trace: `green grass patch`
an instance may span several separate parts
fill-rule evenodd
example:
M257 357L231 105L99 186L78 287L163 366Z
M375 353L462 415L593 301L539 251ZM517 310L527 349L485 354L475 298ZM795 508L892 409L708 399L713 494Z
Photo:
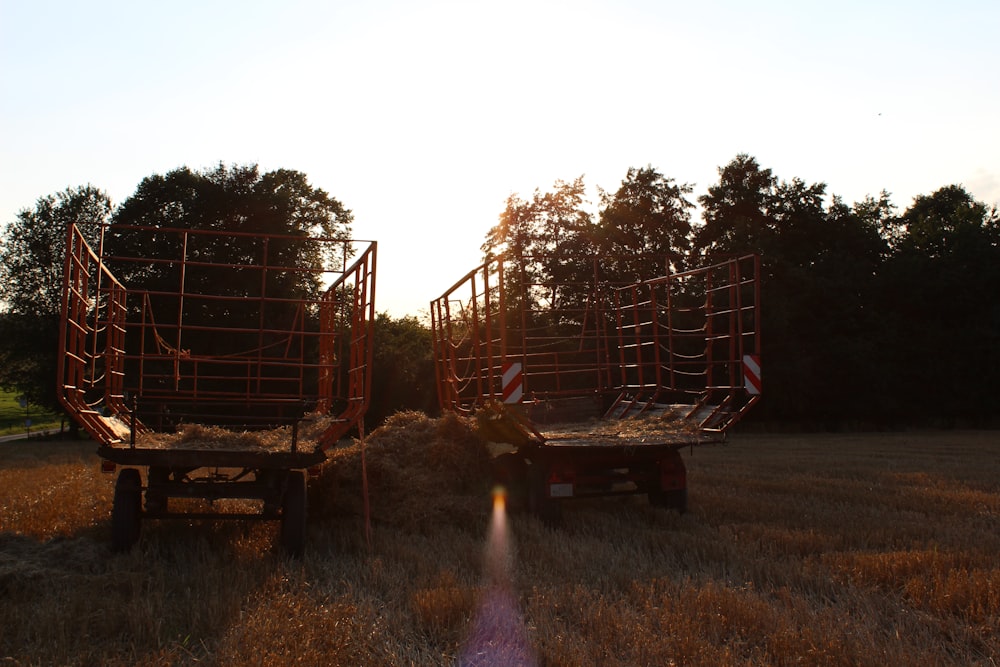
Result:
M32 404L22 407L19 394L15 392L0 391L0 436L23 432L26 428L26 420L30 419L30 431L34 432L39 430L59 427L62 421L62 415Z

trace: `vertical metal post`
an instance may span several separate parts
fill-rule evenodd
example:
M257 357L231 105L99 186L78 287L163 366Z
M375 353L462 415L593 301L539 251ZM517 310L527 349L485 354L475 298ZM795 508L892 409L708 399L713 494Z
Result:
M730 312L728 317L729 323L729 390L730 398L734 400L737 389L740 385L742 357L739 353L741 335L742 329L738 326L741 321L739 304L738 260L734 259L728 262L728 274L729 284L728 307Z
M658 311L658 303L656 297L656 287L659 283L647 283L650 297L651 321L652 330L651 335L655 368L654 381L655 383L654 394L650 399L652 401L656 399L663 384L662 372L663 366L660 352L661 348L659 341L660 329Z
M479 308L475 274L473 274L470 279L471 294L470 299L470 307L472 312L470 325L471 329L470 336L472 346L470 351L478 369L476 373L476 394L475 403L478 404L485 397L490 397L487 393L489 386L484 391L483 375L482 371L483 365L481 346L482 347L479 337L479 319L478 312Z
M760 277L760 255L753 255L754 273L754 310L755 308L754 322L755 336L754 334L755 346L755 354L760 355L762 350L761 331L761 302L760 298L761 294Z
M178 304L174 356L174 390L178 391L180 387L180 357L182 345L183 312L185 301L186 278L187 251L189 234L188 231L184 231L182 238L182 246L180 262L180 283L178 293Z
M136 443L137 411L137 399L134 393L131 397L130 414L130 447L134 448Z
M704 308L705 326L705 348L706 368L705 383L706 393L713 385L713 372L714 356L713 352L714 344L713 338L714 332L713 287L712 274L710 270L705 273L705 304Z
M668 275L666 282L667 302L667 332L668 348L669 388L674 391L677 387L676 366L675 359L680 358L676 355L676 351L674 336L674 310L673 283L675 282L672 276Z
M642 346L642 337L641 300L643 296L640 291L641 287L641 283L637 283L630 287L632 299L633 343L635 351L635 364L637 371L636 381L638 387L637 396L645 388L646 382L645 377L644 356Z
M262 391L263 360L263 353L265 344L264 335L266 319L265 312L267 308L267 291L266 287L269 261L269 237L264 237L263 241L261 274L260 279L260 306L258 314L258 329L257 336L258 340L256 358L256 390L258 394ZM248 390L251 380L248 376Z
M502 378L498 377L497 369L495 367L495 354L493 348L493 335L491 317L491 302L490 293L491 289L489 277L489 260L483 263L482 273L483 295L483 304L482 323L477 313L474 318L477 330L481 329L485 336L485 345L487 380L487 387L486 394L491 398L496 395L500 395L502 401ZM500 349L501 364L506 350ZM478 299L474 295L473 300L478 304ZM472 294L476 293L475 287Z

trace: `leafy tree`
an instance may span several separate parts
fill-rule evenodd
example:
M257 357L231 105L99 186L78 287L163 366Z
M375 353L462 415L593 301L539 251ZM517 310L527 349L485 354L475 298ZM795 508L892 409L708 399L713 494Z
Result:
M323 287L319 273L270 271L262 285L259 271L249 267L261 264L266 257L269 266L328 266L335 260L327 245L307 241L309 235L343 240L349 236L352 213L323 190L311 186L303 173L282 169L260 175L257 165L220 166L200 173L185 167L143 179L134 194L115 211L106 241L114 274L127 286L140 288L156 295L156 326L166 329L177 324L178 316L188 325L210 327L222 320L230 327L258 328L263 320L279 331L294 314L296 301L318 297ZM231 351L235 342L189 328L187 342L207 354ZM222 301L184 301L184 311L179 313L182 282L185 291L235 298ZM168 228L227 232L220 235L192 235L184 249L182 235L157 232ZM266 312L262 315L256 305L240 307L238 298L258 299L267 296ZM260 240L242 233L286 235L291 239L270 239L265 248ZM177 260L184 256L195 262L183 274ZM200 258L210 258L216 266L195 266Z
M591 275L591 261L598 250L595 227L590 214L586 210L584 178L580 177L571 182L557 181L550 192L543 193L536 189L530 201L514 195L509 196L498 224L489 231L482 249L484 253L505 254L507 298L516 302L524 298L529 304L543 304L548 308L556 307L562 298L573 296L560 293L552 287L555 281L564 282L572 274Z
M835 196L811 242L818 247L816 256L800 275L802 293L806 298L797 306L802 312L799 321L810 322L814 332L810 347L803 351L813 356L813 399L816 405L810 411L810 418L830 424L875 423L883 421L886 397L890 395L889 378L883 370L883 348L894 333L887 325L886 317L876 307L882 267L889 250L882 213L892 208L885 195L874 212L869 206L871 199L849 206Z
M753 417L774 418L779 416L815 422L841 422L853 414L871 416L877 377L877 349L872 345L879 319L870 305L879 266L888 249L879 226L881 208L869 202L852 209L835 196L829 209L824 205L825 184L808 184L799 179L781 181L768 169L762 169L754 158L742 154L720 171L720 181L701 198L705 223L695 234L696 253L705 259L748 252L762 254L762 344L769 389L766 401Z
M863 200L854 204L853 211L866 225L875 228L885 243L884 251L886 256L897 247L905 232L896 213L896 207L892 204L889 193L883 190L877 199L869 195Z
M117 225L286 235L304 237L311 235L340 239L349 238L353 214L323 190L312 187L303 173L282 169L260 175L256 165L226 167L221 164L211 171L195 172L185 167L160 175L149 176L139 184L137 191L116 210L112 222ZM132 257L180 257L180 238L143 231L115 233L109 240L112 252ZM210 255L218 263L247 264L260 260L260 248L233 235L219 237L205 246L192 249L192 254ZM334 258L323 254L323 245L289 242L268 248L270 261L278 265L306 265L325 266ZM179 287L177 272L161 265L132 265L119 267L122 282L169 290ZM215 286L239 297L254 281L247 281L243 272L234 270L207 276ZM303 273L295 285L282 287L315 295L321 287L318 276Z
M523 291L531 305L583 304L593 276L593 259L625 281L663 273L638 256L659 253L676 269L752 252L762 255L763 354L767 380L766 399L750 419L781 419L836 426L916 420L922 422L937 412L978 424L996 411L990 402L1000 381L1000 349L995 340L1000 327L1000 302L991 296L1000 292L1000 216L955 185L919 198L900 216L886 191L850 205L837 196L828 197L825 184L780 179L751 156L742 153L719 170L719 180L701 198L702 224L690 225L689 186L678 185L652 168L632 169L614 195L602 194L598 224L590 223L571 184L557 183L556 191L524 200L512 195L498 225L491 231L483 250L502 248L518 259L506 277L508 285L576 284L574 289ZM525 323L558 335L559 326L580 324L564 317L560 321L536 319ZM629 254L627 261L617 262L616 255Z
M661 174L651 166L643 168L630 168L617 191L612 194L602 192L599 224L606 270L618 282L632 282L683 270L690 247L692 203L686 198L694 191L690 184L679 184Z
M960 185L951 185L942 188L927 196L917 196L913 204L900 218L900 226L905 230L898 246L901 253L919 255L929 260L945 260L961 262L988 254L997 247L997 212L978 202Z
M410 410L420 410L431 414L437 407L435 372L430 329L413 316L393 318L386 313L378 313L374 325L374 335L371 406L366 415L366 422L373 428L397 411Z
M994 397L1000 378L1000 355L996 338L1000 327L1000 306L994 296L1000 292L1000 228L996 209L977 201L961 186L951 185L917 198L898 220L898 228L902 230L884 273L881 309L892 317L897 334L885 357L897 381L895 412L919 416L941 415L945 426L960 417L971 423L986 423L987 416L995 413Z
M486 240L482 247L483 252L495 254L507 253L512 256L531 257L560 251L565 243L578 235L587 233L592 225L590 214L584 210L585 185L582 176L571 182L556 181L551 191L543 193L536 188L530 201L513 194L509 196L497 225L488 231Z
M56 388L59 324L66 235L69 223L76 221L95 224L106 222L112 210L110 198L99 189L87 185L40 197L33 208L20 211L16 219L7 226L0 248L0 297L7 308L0 321L0 338L4 341L0 354L0 386L23 393L31 403L59 410Z
M125 340L131 356L126 361L126 378L136 378L137 346L144 345L146 353L172 351L176 358L161 358L146 365L148 373L169 378L185 355L233 358L234 354L254 352L265 362L252 370L235 363L215 365L198 387L219 391L233 391L227 377L242 379L248 371L258 373L268 392L293 395L318 381L318 368L309 368L303 377L297 369L282 363L294 338L292 329L318 330L319 308L315 302L325 288L321 271L346 261L346 245L321 243L315 239L348 240L352 213L321 189L312 187L303 173L283 169L261 174L256 165L230 166L220 164L212 170L194 171L186 167L144 178L133 195L118 207L106 232L105 247L111 270L129 291L130 322L142 322L146 335ZM295 344L304 361L319 361L319 339L312 336ZM285 418L289 414L281 403L260 407L255 418ZM160 406L155 399L139 403L140 419L159 419ZM346 324L343 312L334 314L335 328ZM185 407L188 415L198 413L204 406ZM346 359L346 350L337 350L336 357ZM225 415L212 415L204 420L225 419Z
M87 185L40 197L33 210L25 209L20 211L15 221L7 226L0 251L0 295L11 313L26 314L59 314L61 307L65 246L68 225L72 222L97 223L106 222L111 213L112 205L108 196L97 188Z
M530 284L539 282L541 278L537 275L539 268L530 263L529 259L534 253L541 235L538 208L538 201L542 196L537 189L533 201L527 201L514 194L510 195L500 216L498 224L489 230L486 241L481 248L485 255L501 256L505 258L505 281L516 288L507 290L507 300L518 299Z
M567 255L579 250L581 246L574 241L580 238L588 239L593 232L592 216L584 208L586 204L584 180L582 176L570 182L556 181L552 190L543 194L539 199L536 192L535 210L540 216L540 237L535 252L546 252L559 255Z
M778 180L769 169L762 169L755 158L745 154L740 154L726 166L719 169L720 179L718 184L709 187L707 194L698 198L703 208L703 224L696 229L692 251L702 259L708 256L741 254L747 252L761 252L766 249L774 230L775 221L771 216Z

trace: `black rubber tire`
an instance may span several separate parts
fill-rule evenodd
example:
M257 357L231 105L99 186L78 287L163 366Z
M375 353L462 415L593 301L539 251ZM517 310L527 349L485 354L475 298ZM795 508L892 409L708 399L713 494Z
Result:
M112 539L111 543L112 551L119 553L127 552L136 544L140 536L142 509L142 494L141 477L138 469L126 468L121 470L116 482L112 510Z
M294 558L300 558L304 553L306 533L307 503L306 480L302 471L291 471L288 475L287 486L283 497L280 536L281 545L286 554Z

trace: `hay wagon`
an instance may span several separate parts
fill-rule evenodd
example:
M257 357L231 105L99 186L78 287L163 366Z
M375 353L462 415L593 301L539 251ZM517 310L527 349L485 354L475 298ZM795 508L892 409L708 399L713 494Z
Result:
M369 407L377 243L315 236L118 225L72 226L68 229L60 339L59 394L67 413L97 442L104 472L118 471L112 510L112 547L121 552L136 544L143 519L267 519L280 521L280 543L290 554L301 554L305 543L307 474L325 463L327 450L354 428Z
M760 398L760 322L759 257L747 254L694 269L634 282L616 282L611 276L616 260L605 256L584 262L557 258L493 257L474 269L430 304L439 402L442 409L476 415L482 435L493 444L496 479L508 489L511 506L524 505L547 520L558 519L562 502L571 498L646 493L651 503L684 511L687 505L687 478L682 449L726 440L726 433ZM567 277L560 281L551 276L558 272Z

